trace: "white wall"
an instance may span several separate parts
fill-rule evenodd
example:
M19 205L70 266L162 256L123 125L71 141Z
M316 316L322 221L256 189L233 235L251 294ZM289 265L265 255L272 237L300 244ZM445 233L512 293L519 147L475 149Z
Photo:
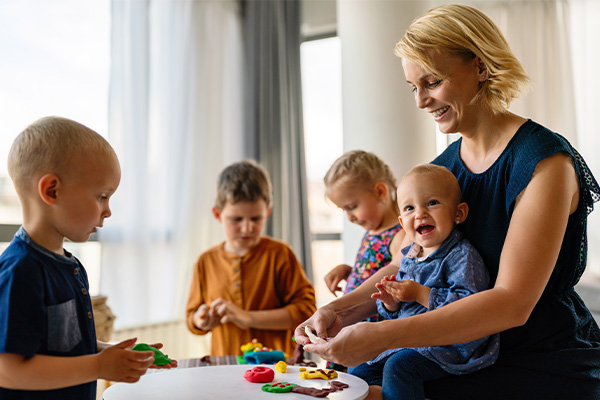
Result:
M380 1L344 0L337 3L337 19L338 33L342 43L342 87L344 151L361 149L374 152L389 165L398 179L415 164L431 161L435 156L436 143L434 123L426 113L418 112L410 88L405 80L400 59L393 54L394 47L414 18L430 9L428 1ZM364 230L346 220L343 233L345 261L352 265Z

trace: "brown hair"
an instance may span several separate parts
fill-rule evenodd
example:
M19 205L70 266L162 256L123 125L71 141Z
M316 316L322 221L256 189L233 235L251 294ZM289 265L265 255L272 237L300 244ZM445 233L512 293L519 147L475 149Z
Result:
M480 91L472 102L480 102L496 113L506 113L511 102L528 88L529 78L523 66L515 56L499 28L484 14L475 8L463 5L444 5L432 9L422 17L413 22L395 48L395 55L416 62L428 71L442 78L446 77L432 64L431 52L445 51L462 56L467 60L478 56L485 65L489 78L483 82Z
M215 206L221 211L227 203L234 204L240 202L253 202L263 199L268 207L272 206L272 185L267 171L253 160L246 160L235 163L225 168L220 174L218 179L217 196Z

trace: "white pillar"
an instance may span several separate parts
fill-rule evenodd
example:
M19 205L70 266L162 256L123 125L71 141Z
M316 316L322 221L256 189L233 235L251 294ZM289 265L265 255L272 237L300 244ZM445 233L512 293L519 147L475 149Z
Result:
M388 164L398 180L409 168L417 164L431 161L436 154L435 124L429 115L416 107L413 95L405 79L400 59L393 54L394 47L414 19L423 15L432 5L427 1L338 0L337 7L338 33L342 44L342 98L344 151L359 149L374 152ZM364 230L346 220L343 231L345 262L353 263Z

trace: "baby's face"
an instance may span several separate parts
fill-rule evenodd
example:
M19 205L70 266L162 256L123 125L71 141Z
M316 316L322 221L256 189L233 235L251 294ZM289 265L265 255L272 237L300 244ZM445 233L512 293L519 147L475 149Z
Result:
M443 184L436 176L429 174L407 176L403 179L398 189L398 201L400 212L399 219L407 236L414 242L424 248L424 255L428 255L439 247L452 231L459 216L459 209L456 195L452 194L447 185Z
M85 158L83 162L77 164L77 171L69 174L62 180L57 192L57 227L63 236L74 242L80 242L87 241L92 233L96 232L97 227L103 227L104 219L110 217L109 199L116 190L120 182L121 174L118 161L115 157L97 155Z

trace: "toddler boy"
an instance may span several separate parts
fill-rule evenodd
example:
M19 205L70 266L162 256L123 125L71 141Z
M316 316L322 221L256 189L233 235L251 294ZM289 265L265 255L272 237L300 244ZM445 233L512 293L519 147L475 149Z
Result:
M139 352L130 350L136 339L127 340L113 346L97 341L86 271L79 261L62 247L65 238L75 242L85 242L111 214L108 201L120 183L120 166L114 150L102 136L77 122L57 117L45 117L33 123L17 136L9 152L8 169L22 206L23 224L8 247L0 257L0 399L53 399L94 400L96 396L96 380L100 378L115 381L136 382L153 362L153 352Z
M216 203L212 211L215 218L223 225L226 241L204 252L194 266L193 277L186 310L188 327L193 333L202 335L212 331L211 355L234 355L240 353L240 346L256 338L266 346L292 355L295 347L292 337L293 328L313 314L316 310L314 291L294 253L285 243L262 235L264 225L271 212L272 197L270 180L266 171L254 162L244 161L228 166L219 176Z

